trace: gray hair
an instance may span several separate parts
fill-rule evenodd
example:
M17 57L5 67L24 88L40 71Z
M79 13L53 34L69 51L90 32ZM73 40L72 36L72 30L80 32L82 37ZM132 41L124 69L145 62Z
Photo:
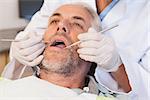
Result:
M95 10L89 5L87 3L79 2L75 2L73 3L68 3L67 6L69 4L79 6L81 6L87 10L92 17L93 18L92 23L92 27L98 32L102 30L101 22L99 17Z

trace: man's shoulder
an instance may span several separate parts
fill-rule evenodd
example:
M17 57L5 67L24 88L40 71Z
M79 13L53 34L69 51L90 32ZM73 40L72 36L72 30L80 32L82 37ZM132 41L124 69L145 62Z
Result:
M13 80L3 79L2 81L8 82L7 83L7 85L12 86L17 86L15 87L21 86L25 86L30 84L34 84L38 82L40 79L39 79L34 76L28 76L30 77L20 78L22 79Z
M20 79L14 80L1 79L0 84L0 97L17 97L19 96L24 97L28 96L27 97L31 95L32 93L34 97L36 95L34 95L36 90L38 89L38 85L35 84L41 83L36 78L36 77L31 76L29 77L24 78Z
M11 80L4 78L1 77L0 80L0 87L2 87L0 90L2 90L2 88L6 90L10 90L8 89L13 90L11 88L15 89L16 88L17 89L18 88L22 89L20 88L28 87L30 83L31 84L35 84L37 82L36 78L33 77L33 76L29 76L31 77L28 77L20 79L15 80Z

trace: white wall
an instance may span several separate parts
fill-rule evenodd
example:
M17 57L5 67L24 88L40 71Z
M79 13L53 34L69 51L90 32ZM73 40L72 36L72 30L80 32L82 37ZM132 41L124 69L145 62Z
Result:
M19 17L18 0L0 0L0 39L4 38L7 39L14 39L18 31L22 30L27 24L27 21L23 20L25 19L20 19ZM8 50L10 46L11 43L9 42L0 42L0 52L6 50Z
M0 0L0 30L12 28L18 28L23 27L28 23L24 20L19 18L19 13L18 4L18 0Z

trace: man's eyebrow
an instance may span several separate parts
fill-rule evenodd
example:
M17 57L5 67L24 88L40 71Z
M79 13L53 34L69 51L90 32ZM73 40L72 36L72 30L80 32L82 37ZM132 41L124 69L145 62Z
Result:
M73 19L77 19L83 21L85 24L85 21L82 17L78 16L73 16Z
M54 13L54 15L53 13L51 17L56 16L61 16L61 14L59 13Z

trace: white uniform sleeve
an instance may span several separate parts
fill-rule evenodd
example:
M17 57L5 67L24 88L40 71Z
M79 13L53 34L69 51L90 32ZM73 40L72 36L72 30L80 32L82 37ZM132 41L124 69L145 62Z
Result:
M149 63L150 59L150 46L147 51L146 49L146 51L139 63L141 66L141 68L142 66L144 70L145 69L149 74L150 72L150 61Z
M135 98L130 100L144 100L148 98L150 98L149 90L150 76L150 63L149 65L150 57L150 42L149 44L150 34L149 36L150 31L148 27L150 25L150 21L149 18L150 14L148 11L150 2L148 1L150 0L143 0L139 2L139 0L127 0L131 2L124 2L128 4L124 7L127 7L124 16L126 16L121 18L123 19L119 19L118 17L117 21L120 21L120 25L119 27L115 29L110 31L110 35L113 37L116 42L118 49L120 55L123 63L125 65L125 69L129 79L129 82L131 86L132 90L130 96L130 97ZM96 73L98 82L115 91L117 90L117 84L115 85L114 86L115 82L113 84L113 80L109 79L111 78L111 76L107 76L109 75L107 72L107 75L98 70L99 71L97 74ZM107 21L105 21L106 26L108 23L112 22L110 21L115 22L113 15L110 15L108 19L108 16L107 17ZM120 9L123 7L120 0L120 3L119 2L117 7L117 5L116 4L116 8L114 6L114 11L118 11L118 9L116 9L120 5ZM110 13L113 14L116 16L116 13L114 12ZM111 16L111 19L109 19L110 18Z
M107 89L115 93L123 93L123 90L119 88L118 84L112 77L108 72L106 72L99 67L97 67L95 73L95 77L99 84L106 88Z

